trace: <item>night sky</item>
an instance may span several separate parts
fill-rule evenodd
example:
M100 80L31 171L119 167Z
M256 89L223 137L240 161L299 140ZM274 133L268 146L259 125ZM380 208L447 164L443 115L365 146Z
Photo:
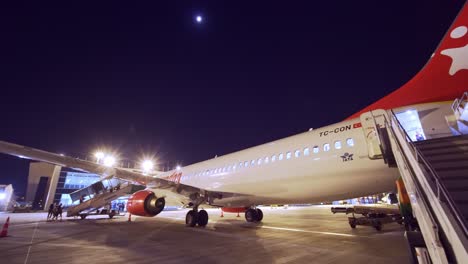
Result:
M118 150L125 159L136 160L143 154L155 154L165 166L186 165L340 121L404 84L425 64L465 1L435 1L321 1L204 1L153 1L146 3L108 1L73 2L64 1L46 6L41 2L24 3L13 1L16 6L0 5L0 140L73 156L91 154L98 146L107 146ZM25 190L29 161L0 154L0 183L12 183L19 194ZM203 23L197 24L195 20L196 15L203 15Z

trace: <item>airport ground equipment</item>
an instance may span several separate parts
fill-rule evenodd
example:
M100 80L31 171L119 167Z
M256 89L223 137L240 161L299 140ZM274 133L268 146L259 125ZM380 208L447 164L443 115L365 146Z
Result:
M413 214L417 221L417 229L406 232L405 236L413 256L413 261L439 263L468 263L468 135L449 136L421 141L413 141L399 121L394 111L375 110L361 115L363 126L368 125L373 126L379 137L379 144L383 155L391 153L397 165L409 195ZM457 131L464 132L461 128L468 120L464 119L468 110L467 99L466 93L452 105L458 124ZM443 122L448 122L454 118L446 118ZM386 133L379 133L385 129ZM424 240L424 245L420 242ZM390 145L385 144L388 141Z
M67 217L76 216L80 216L83 220L86 216L94 214L103 214L101 209L112 202L120 197L125 195L132 194L137 191L145 188L144 186L136 185L132 184L128 182L120 181L118 185L114 186L110 186L111 188L98 189L99 191L94 193L90 193L84 197L83 190L90 191L86 188L92 187L90 186L85 188L74 193L81 193L82 200L85 197L89 199L84 200L79 204L75 206L69 207L67 211ZM106 213L111 219L115 214L111 210L107 209Z
M383 224L395 222L402 224L403 220L401 216L400 211L398 207L393 205L370 205L368 206L339 207L332 207L331 209L332 213L339 213L352 214L352 216L348 217L348 221L351 228L355 228L359 225L370 226L374 227L378 231L382 231ZM356 217L355 214L359 214L363 216L360 217Z

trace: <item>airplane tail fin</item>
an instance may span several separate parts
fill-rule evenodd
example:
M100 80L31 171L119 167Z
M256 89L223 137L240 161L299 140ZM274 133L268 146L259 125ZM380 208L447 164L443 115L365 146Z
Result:
M425 66L408 82L398 89L347 118L348 119L359 117L362 113L377 109L389 109L409 105L431 102L435 102L453 100L461 95L468 90L468 3L465 4L431 57Z

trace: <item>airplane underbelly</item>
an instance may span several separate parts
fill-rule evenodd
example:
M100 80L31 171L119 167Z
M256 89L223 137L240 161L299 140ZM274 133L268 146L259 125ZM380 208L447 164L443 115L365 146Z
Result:
M212 189L243 194L249 197L249 201L253 204L284 203L309 203L338 200L357 197L393 190L395 187L395 182L399 175L397 168L390 168L382 162L384 160L374 160L364 159L362 160L355 160L354 165L338 167L334 164L326 169L319 171L309 167L297 168L294 172L286 171L281 173L276 172L269 174L266 172L258 172L260 175L252 175L241 180L237 177L235 181L230 181L226 178L224 182L218 181L219 187ZM243 198L238 202L245 203L245 198ZM229 201L232 206L235 201ZM271 175L278 175L275 177L268 177ZM216 180L210 184L217 184Z

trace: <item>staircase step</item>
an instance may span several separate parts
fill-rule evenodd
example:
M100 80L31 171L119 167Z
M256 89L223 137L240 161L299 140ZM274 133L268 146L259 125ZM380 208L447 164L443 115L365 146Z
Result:
M451 148L438 149L430 150L420 150L423 154L423 155L427 157L432 156L448 155L457 154L468 155L468 146L461 146L463 147Z
M468 136L466 135L459 135L457 136L453 136L437 138L424 140L422 141L418 141L412 142L416 145L422 145L430 143L442 142L451 141L459 141L468 140Z
M468 146L468 141L464 140L465 141L453 142L441 142L430 144L417 145L416 147L422 151L434 150L445 149L447 148L452 149L457 149L459 148Z
M468 178L466 177L462 177L458 178L441 178L442 183L449 191L464 190L468 191Z
M426 155L424 152L423 155L428 161L433 162L437 162L456 161L462 161L467 164L468 164L468 151L466 152L461 152L448 154L442 155Z
M440 180L444 180L447 178L462 178L467 177L468 173L468 169L463 169L465 170L440 170L438 171L436 170L437 175L442 179Z
M458 204L456 203L455 205L462 215L462 218L464 218L466 224L468 221L467 221L468 219L468 203L458 203Z
M430 163L431 165L436 171L453 170L468 171L468 164L466 161L462 160L463 161L450 161L432 162ZM462 173L461 173L462 175L464 174Z
M468 191L450 191L449 195L450 195L452 199L457 205L460 204L467 204L468 206Z

